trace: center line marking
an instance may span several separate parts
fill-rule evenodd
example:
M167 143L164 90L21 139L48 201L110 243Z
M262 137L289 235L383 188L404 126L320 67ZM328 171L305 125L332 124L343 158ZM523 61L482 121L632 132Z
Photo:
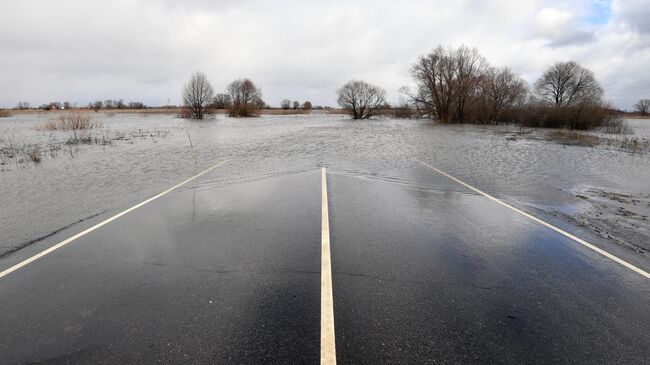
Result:
M336 364L335 336L334 327L333 298L331 271L330 242L328 208L327 185L326 170L323 166L322 171L322 217L321 252L321 331L320 354L320 364Z
M51 253L85 235L115 220L140 207L167 194L172 191L226 163L229 160L225 160L174 186L140 203L117 214L81 232L45 250L9 268L1 272L0 273L0 278L4 277L17 270Z
M551 229L580 244L608 258L649 279L650 279L650 273L649 273L634 265L604 250L599 248L588 242L561 229L536 217L510 205L456 178L433 166L421 161L417 160L416 161L425 166L454 181L487 198L526 217L546 227Z

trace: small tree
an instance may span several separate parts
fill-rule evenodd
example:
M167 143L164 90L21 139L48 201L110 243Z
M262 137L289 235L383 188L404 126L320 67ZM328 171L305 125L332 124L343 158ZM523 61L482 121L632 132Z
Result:
M293 108L294 110L298 110L300 107L300 103L298 101L294 101L293 104Z
M184 105L188 108L191 118L196 119L203 119L207 111L209 104L213 102L214 96L214 91L208 80L206 75L202 72L198 71L191 75L190 80L185 85L183 91L183 97Z
M573 106L585 104L601 104L602 100L603 90L595 78L593 72L581 66L575 62L571 61L567 62L559 62L547 69L539 80L535 83L535 90L541 99L557 107L568 106Z
M302 106L303 109L306 110L310 111L312 108L312 103L309 101L305 101Z
M234 81L228 86L227 91L232 101L232 105L228 114L232 117L249 117L256 116L259 108L264 106L265 104L262 99L262 92L250 79L240 79Z
M337 91L338 99L338 104L349 112L353 119L367 119L376 115L380 109L386 102L385 95L385 91L381 88L359 80L352 80L347 83Z
M642 115L647 115L650 110L650 99L641 99L634 106L636 111Z
M101 101L96 101L92 103L91 106L94 111L97 112L103 107L103 102Z
M291 100L287 99L283 99L280 104L280 105L283 110L287 110L291 108Z

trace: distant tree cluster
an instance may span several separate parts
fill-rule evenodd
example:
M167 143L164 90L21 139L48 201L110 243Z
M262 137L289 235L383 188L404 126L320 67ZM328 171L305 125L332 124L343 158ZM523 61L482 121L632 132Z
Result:
M421 115L432 118L442 123L468 122L473 123L488 123L513 122L535 127L561 127L575 129L588 129L604 126L615 121L602 99L603 90L591 71L572 61L557 63L548 68L535 84L531 93L526 82L508 68L497 68L490 66L486 59L475 49L462 46L458 48L444 48L440 45L430 53L421 57L412 67L411 72L415 84L415 88L401 88L407 104Z
M292 110L290 109L297 110L303 110L310 111L312 108L312 104L310 101L306 101L301 104L298 100L292 102L292 101L288 99L283 99L280 104L281 109L286 110Z
M203 72L195 72L190 78L183 88L183 100L184 106L188 111L188 115L194 119L202 119L207 115L211 113L213 109L223 109L228 111L228 115L232 117L248 117L257 116L260 109L267 107L266 103L262 100L262 91L251 80L246 78L236 80L227 86L225 93L220 93L215 95L212 87L206 76Z
M108 109L106 110L115 109L144 109L148 107L144 103L137 101L133 101L126 103L124 103L123 99L111 100L113 99L108 99L102 102L100 100L89 103L87 107L97 112L102 109Z

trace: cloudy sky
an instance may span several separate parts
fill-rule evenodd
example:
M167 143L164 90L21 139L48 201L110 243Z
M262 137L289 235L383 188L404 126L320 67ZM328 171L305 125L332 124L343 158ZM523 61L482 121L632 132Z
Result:
M650 5L647 0L584 1L502 0L356 1L152 0L7 1L0 2L0 107L13 107L20 99L36 105L51 101L69 101L84 105L93 100L118 99L142 101L150 105L179 104L181 86L194 70L206 71L216 91L222 91L234 78L249 77L261 87L266 102L277 106L282 98L310 100L316 105L335 105L335 89L349 79L362 79L384 87L393 103L398 100L398 87L409 84L409 67L418 57L440 44L475 46L494 66L509 66L531 83L553 62L572 59L593 70L605 89L607 99L620 108L630 108L640 98L650 98Z

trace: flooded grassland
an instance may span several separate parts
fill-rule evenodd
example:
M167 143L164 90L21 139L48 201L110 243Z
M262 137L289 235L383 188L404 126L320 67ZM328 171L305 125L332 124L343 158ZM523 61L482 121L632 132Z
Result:
M142 200L223 160L231 161L201 183L224 183L307 170L323 166L345 173L370 176L417 187L410 174L420 160L429 162L457 177L528 211L553 217L648 257L650 250L650 120L629 120L633 134L609 135L594 133L572 133L505 126L441 126L425 120L398 120L352 121L343 116L326 114L265 116L249 119L236 119L220 116L213 120L190 121L165 115L91 113L95 128L80 130L53 130L42 127L53 117L48 114L21 114L0 120L0 257L5 257L38 240L71 225Z

